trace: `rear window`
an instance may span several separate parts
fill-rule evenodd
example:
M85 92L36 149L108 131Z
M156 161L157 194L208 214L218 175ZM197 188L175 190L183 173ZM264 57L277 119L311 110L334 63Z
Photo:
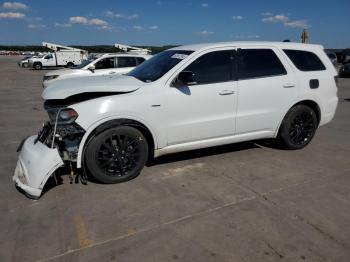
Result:
M256 78L263 77L267 77L286 74L286 70L277 56L272 49L239 49L240 59L238 67L240 79Z
M291 50L286 49L282 50L284 51L293 63L299 70L304 71L319 71L324 70L326 69L324 65L317 55L313 53L308 51L296 50Z

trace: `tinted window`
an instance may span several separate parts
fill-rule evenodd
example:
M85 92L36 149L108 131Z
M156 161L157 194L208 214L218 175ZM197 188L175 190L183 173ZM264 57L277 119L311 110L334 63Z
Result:
M128 75L136 78L142 81L147 82L151 82L157 80L165 74L176 65L184 59L194 51L174 50L167 50L169 51L164 51L154 56L143 63L139 66L132 70Z
M115 66L115 62L113 61L115 61L114 57L109 57L111 58L105 58L100 60L96 63L95 64L95 69L105 69L114 68Z
M319 60L318 56L311 52L298 50L285 50L287 49L283 50L298 69L302 71L317 71L324 70L326 69L324 65L320 59Z
M138 65L144 62L145 60L145 58L139 57L136 58L137 62Z
M136 61L135 57L120 57L116 58L118 59L118 68L131 67L135 67L136 65Z
M232 50L227 50L223 51L217 51L205 54L197 59L183 71L190 71L194 73L194 77L195 81L199 84L204 84L217 83L221 82L230 81L232 78L233 65L234 53Z
M239 70L239 74L241 79L242 79L273 76L286 74L286 70L277 56L272 49L239 49L240 57L238 66Z

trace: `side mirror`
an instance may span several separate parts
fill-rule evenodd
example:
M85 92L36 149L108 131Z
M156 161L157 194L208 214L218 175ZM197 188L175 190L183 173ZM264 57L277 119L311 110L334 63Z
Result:
M88 71L89 70L92 72L96 71L94 70L96 69L94 65L92 65L88 67Z
M183 71L179 73L179 74L173 83L174 87L180 87L185 86L196 85L197 83L194 78L194 73L191 71Z

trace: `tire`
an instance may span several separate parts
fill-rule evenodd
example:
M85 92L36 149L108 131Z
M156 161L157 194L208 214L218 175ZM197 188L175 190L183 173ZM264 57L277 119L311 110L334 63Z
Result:
M41 70L42 68L42 64L40 63L34 63L33 68L36 70Z
M106 130L98 134L90 140L86 148L84 156L85 166L92 177L102 183L118 183L130 180L138 176L146 163L148 156L148 144L143 134L135 128L128 126L118 126Z
M281 125L278 136L278 141L280 145L284 148L292 150L302 149L308 144L309 144L316 132L318 125L317 117L315 111L311 108L305 105L296 105L290 109L284 118Z
M73 68L74 66L75 65L71 62L68 62L67 64L67 68Z

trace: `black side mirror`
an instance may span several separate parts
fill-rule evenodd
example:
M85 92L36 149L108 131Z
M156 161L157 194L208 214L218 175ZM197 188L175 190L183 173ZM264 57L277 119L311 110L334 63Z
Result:
M190 71L183 71L179 73L179 74L175 80L173 84L174 87L180 87L185 86L196 85L197 83L194 78L194 73Z

